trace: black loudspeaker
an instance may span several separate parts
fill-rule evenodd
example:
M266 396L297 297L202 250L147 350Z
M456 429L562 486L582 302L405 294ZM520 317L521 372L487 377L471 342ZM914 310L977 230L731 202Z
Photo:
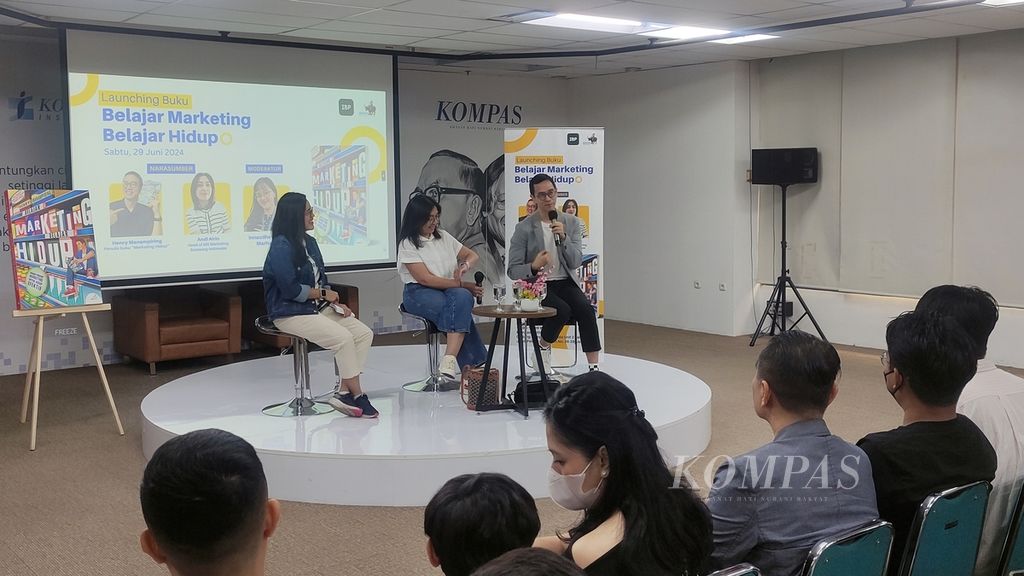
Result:
M786 185L818 182L818 169L819 165L817 148L779 148L775 149L752 149L751 154L751 183L767 185Z

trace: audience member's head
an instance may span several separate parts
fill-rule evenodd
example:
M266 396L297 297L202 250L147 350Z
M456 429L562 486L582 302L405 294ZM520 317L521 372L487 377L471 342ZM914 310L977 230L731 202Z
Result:
M964 329L974 342L976 356L979 360L986 356L988 340L998 320L999 312L998 304L992 295L978 287L968 286L942 285L930 289L919 299L915 312L934 313L952 317Z
M586 573L571 561L548 550L537 548L521 548L507 552L473 572L471 576L582 576Z
M166 564L173 575L200 576L262 574L268 540L275 530L280 514L278 501L268 499L267 483L261 463L253 447L243 439L223 430L209 429L192 432L169 440L155 451L145 470L140 489L141 506L147 527L140 538L142 549L158 563Z
M933 313L907 312L894 319L888 324L886 332L887 353L883 356L884 376L887 389L902 406L906 409L907 393L924 405L934 407L949 407L955 405L965 385L975 375L977 363L973 344L969 336L953 318Z
M806 419L820 418L835 396L837 390L836 383L840 370L840 358L833 346L808 333L790 330L773 337L758 357L754 382L754 399L755 411L759 417L767 420L778 411Z
M492 473L460 475L446 482L427 504L424 515L424 531L428 538L427 553L432 565L441 567L446 576L467 576L477 568L510 550L531 546L540 530L540 521L534 500L524 488L506 475Z
M638 406L633 392L621 382L602 372L594 371L576 377L556 390L545 409L548 447L553 459L549 480L552 498L565 508L584 510L583 519L568 532L569 540L590 532L618 511L625 519L625 533L621 542L622 554L644 569L703 574L711 551L710 519L706 508L685 482L676 482L657 445L657 433Z

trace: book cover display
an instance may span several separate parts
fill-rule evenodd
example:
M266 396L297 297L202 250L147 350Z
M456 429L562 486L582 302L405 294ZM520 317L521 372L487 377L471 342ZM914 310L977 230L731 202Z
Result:
M100 280L93 229L93 217L88 190L7 190L7 216L10 227L11 251L15 286L16 306L18 310L57 308L102 303Z

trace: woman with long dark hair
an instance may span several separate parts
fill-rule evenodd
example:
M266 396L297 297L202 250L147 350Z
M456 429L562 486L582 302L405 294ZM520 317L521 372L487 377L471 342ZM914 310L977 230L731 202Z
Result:
M278 192L274 183L269 177L260 177L254 183L252 192L253 196L251 209L244 225L244 231L270 231L276 208Z
M211 175L207 173L197 173L193 178L190 188L192 207L186 214L186 221L189 235L206 234L217 234L230 232L230 219L225 206L216 202L216 186Z
M314 212L302 193L288 192L278 202L272 226L272 239L263 270L263 281L268 314L280 330L299 336L335 353L335 362L341 379L337 393L327 401L336 410L350 416L369 418L377 417L378 413L361 389L360 379L373 338L373 331L356 318L351 310L339 301L339 295L329 287L322 256L316 240L306 232L314 229Z
M571 198L564 201L561 210L566 214L567 214L579 217L578 210L579 212L579 207L577 201Z
M428 319L446 334L446 350L439 367L442 376L455 381L460 367L480 364L486 358L486 351L472 318L473 299L482 295L482 288L462 276L478 261L478 255L439 227L441 208L439 203L426 195L413 195L406 206L399 235L399 273L405 285L403 293L403 305L408 312Z
M712 547L711 520L706 507L682 478L674 478L658 447L656 432L639 407L631 390L612 376L596 371L578 376L556 390L545 409L548 447L553 459L549 477L550 495L556 503L567 509L584 511L582 519L563 536L539 538L536 545L560 553L573 560L589 575L654 576L703 575L707 567Z

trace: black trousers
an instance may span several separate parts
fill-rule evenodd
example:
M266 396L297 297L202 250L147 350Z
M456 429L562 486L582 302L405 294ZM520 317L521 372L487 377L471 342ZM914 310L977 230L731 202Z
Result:
M601 345L596 316L594 309L578 285L572 279L562 279L547 281L547 296L542 302L543 306L554 308L558 312L555 316L543 319L541 335L544 341L550 343L555 342L559 336L563 327L575 320L578 325L583 352L595 352L601 350Z

